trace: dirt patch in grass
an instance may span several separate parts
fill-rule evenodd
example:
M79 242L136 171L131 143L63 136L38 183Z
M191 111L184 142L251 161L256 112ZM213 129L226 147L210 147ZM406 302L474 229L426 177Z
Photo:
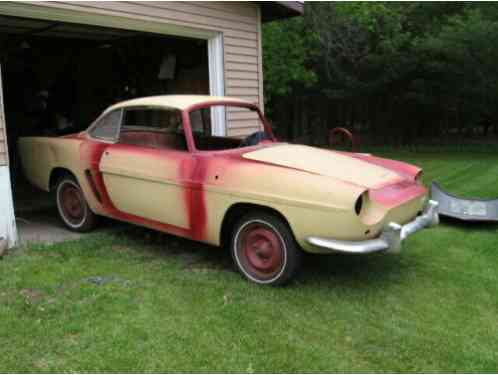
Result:
M39 290L30 288L25 288L20 291L19 294L24 297L25 301L31 304L38 304L42 302L42 301L46 299L46 294L43 292Z
M117 245L113 245L112 244L111 249L113 252L124 253L130 253L134 251L133 248L129 247L130 246Z
M187 262L185 266L185 270L195 272L201 272L199 273L216 271L217 272L221 271L226 272L235 272L235 271L231 263L222 262L218 263L211 261L206 262L206 261L201 259L196 261L191 262Z

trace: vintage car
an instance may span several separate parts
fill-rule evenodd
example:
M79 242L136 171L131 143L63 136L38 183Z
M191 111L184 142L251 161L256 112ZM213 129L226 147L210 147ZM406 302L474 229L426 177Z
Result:
M300 265L301 252L363 254L377 252L398 252L404 238L419 230L438 223L437 203L428 200L427 190L421 183L421 170L414 166L365 154L340 152L276 141L269 124L257 105L236 98L179 95L147 97L126 101L110 107L84 132L60 137L28 137L20 139L19 145L24 171L31 183L46 191L54 191L59 214L65 225L75 231L87 231L93 228L99 215L140 225L205 243L228 246L238 269L248 279L261 284L281 284L291 279ZM232 119L244 119L259 131L245 138L213 136L213 125L220 116L228 122Z

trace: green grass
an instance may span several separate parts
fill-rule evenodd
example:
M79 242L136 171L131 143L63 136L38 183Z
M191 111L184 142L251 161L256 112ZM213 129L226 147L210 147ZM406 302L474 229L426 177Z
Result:
M375 255L360 257L330 256L308 256L297 281L284 288L259 287L243 280L232 268L229 255L221 250L134 227L115 233L94 234L83 240L50 246L34 245L15 251L0 261L0 372L335 372L497 372L498 365L498 227L494 225L462 225L444 223L437 228L424 231L407 240L404 253L398 256ZM415 154L406 152L384 154L424 166L426 183L435 177L445 188L462 195L488 197L498 196L498 155L450 154ZM99 285L91 277L103 277L105 282Z

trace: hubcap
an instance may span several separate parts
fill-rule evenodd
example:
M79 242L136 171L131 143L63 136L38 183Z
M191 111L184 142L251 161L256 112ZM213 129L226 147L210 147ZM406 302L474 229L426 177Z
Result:
M70 223L75 225L81 223L84 218L85 212L84 199L79 189L69 184L62 186L60 198L61 207L63 211L65 217Z
M241 230L239 236L237 246L237 250L242 264L246 270L254 277L264 280L270 279L278 274L282 269L284 262L284 245L279 235L270 227L262 223L251 223Z

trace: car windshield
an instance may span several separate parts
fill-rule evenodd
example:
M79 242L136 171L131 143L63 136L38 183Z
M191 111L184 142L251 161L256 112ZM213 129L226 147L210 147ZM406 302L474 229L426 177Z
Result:
M216 105L191 111L189 115L192 132L197 150L224 150L255 145L264 140L269 140L273 138L265 129L264 125L257 111L254 109L238 106L228 105ZM216 124L220 122L224 117L226 125L224 136L218 135L220 133L216 128Z

